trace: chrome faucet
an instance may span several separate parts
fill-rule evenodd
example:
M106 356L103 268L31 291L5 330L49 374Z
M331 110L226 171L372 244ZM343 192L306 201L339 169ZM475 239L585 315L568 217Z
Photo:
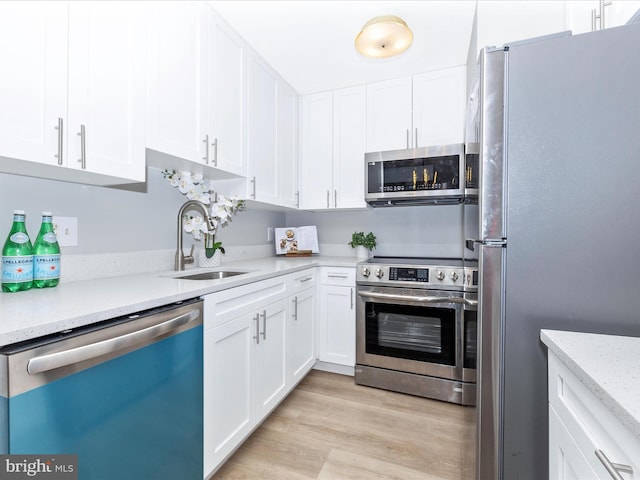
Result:
M213 220L208 213L207 208L202 202L195 200L190 200L183 204L178 213L177 224L177 249L175 257L175 271L183 271L185 268L185 264L190 264L194 262L193 251L193 244L192 246L190 254L185 257L183 250L183 222L184 214L190 209L199 210L203 215L208 227L209 231L212 231L216 228Z

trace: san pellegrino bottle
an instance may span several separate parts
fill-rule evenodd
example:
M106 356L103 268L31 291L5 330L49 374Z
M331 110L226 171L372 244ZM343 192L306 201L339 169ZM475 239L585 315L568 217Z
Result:
M53 228L51 212L43 212L41 227L33 247L33 286L39 288L54 287L59 284L60 272L60 249L58 244L56 235Z
M33 282L33 248L25 226L25 212L22 210L15 210L13 217L13 224L3 248L2 253L2 292L15 292L31 289Z

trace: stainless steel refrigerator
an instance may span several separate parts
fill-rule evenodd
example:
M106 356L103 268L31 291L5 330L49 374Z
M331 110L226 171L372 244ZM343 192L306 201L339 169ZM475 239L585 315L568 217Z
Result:
M479 305L479 379L476 477L481 480L538 480L548 478L547 352L539 338L541 328L640 336L640 24L636 24L575 36L568 34L484 50L480 56L477 96L470 96L476 121L470 128L479 135L480 165L478 258L480 274Z

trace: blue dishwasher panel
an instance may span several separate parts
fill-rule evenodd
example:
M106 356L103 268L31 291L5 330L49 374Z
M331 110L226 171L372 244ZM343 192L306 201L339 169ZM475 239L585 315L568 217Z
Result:
M203 433L202 429L203 393L202 324L121 356L8 399L9 453L38 454L78 454L79 478L83 480L125 480L168 479L201 480L203 476Z

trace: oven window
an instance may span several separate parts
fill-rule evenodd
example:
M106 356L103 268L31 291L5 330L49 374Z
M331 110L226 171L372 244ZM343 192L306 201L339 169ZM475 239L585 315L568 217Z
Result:
M366 349L367 353L455 366L455 326L456 310L452 308L443 308L423 307L367 302L365 307L366 315Z
M464 368L476 369L477 361L477 311L465 310L464 313L464 323L465 327L464 340L464 363L463 361Z

